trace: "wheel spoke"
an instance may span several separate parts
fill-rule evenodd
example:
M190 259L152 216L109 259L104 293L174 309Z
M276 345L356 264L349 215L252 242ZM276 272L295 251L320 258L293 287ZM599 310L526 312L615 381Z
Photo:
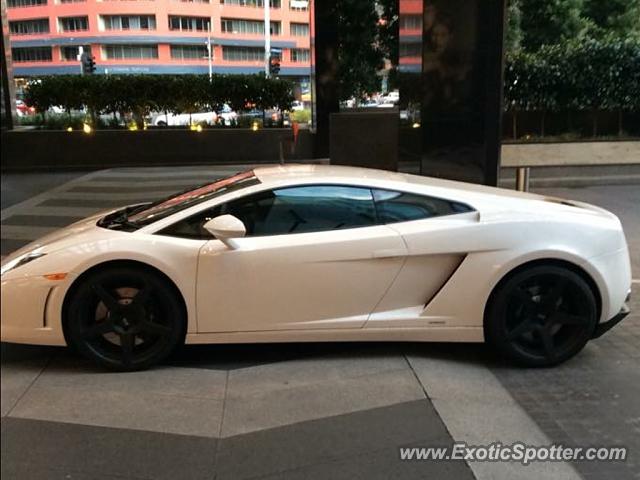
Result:
M507 341L511 341L515 340L519 338L523 335L532 331L535 329L536 325L531 319L526 319L512 330L507 333Z
M133 357L133 351L135 343L135 335L129 332L125 332L120 334L120 338L122 351L122 358L124 367L128 367L131 365Z
M521 288L515 288L513 291L513 296L517 298L521 303L527 313L532 313L537 309L537 304L533 300L529 292Z
M553 336L549 330L545 328L541 328L539 331L539 335L542 343L542 345L546 358L551 361L555 360L555 349Z
M114 331L114 323L110 320L105 320L98 323L94 324L87 328L83 332L83 336L86 338L95 338L106 334Z
M146 303L150 296L152 290L151 286L146 282L140 291L138 292L132 300L132 305L142 306Z
M140 327L142 331L153 335L161 336L165 336L171 334L171 330L169 327L146 320L141 323Z
M564 325L585 325L585 321L582 317L568 313L564 312L557 312L552 316L550 320L551 324Z
M110 311L115 311L119 309L120 305L116 299L101 285L98 283L92 284L92 289L100 299Z
M559 300L562 298L567 282L567 278L559 278L554 286L544 299L542 303L542 310L548 314L555 311L558 305Z

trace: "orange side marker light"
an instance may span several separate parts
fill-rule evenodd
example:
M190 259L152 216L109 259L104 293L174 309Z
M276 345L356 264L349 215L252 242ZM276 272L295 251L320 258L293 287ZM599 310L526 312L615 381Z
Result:
M58 281L66 279L67 273L54 273L52 274L47 274L43 275L46 279L54 281Z

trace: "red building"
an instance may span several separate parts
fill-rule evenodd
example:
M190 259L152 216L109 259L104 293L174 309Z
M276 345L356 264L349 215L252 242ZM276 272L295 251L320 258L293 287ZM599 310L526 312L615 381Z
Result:
M422 67L423 17L423 0L399 0L399 69L403 72L420 72Z
M264 70L264 0L7 0L7 7L14 77L81 72L77 58L79 45L94 56L98 73L207 73L209 69L208 40L210 36L213 47L212 68L214 73L256 73ZM280 75L306 80L310 73L310 12L304 0L271 0L271 47L282 56Z

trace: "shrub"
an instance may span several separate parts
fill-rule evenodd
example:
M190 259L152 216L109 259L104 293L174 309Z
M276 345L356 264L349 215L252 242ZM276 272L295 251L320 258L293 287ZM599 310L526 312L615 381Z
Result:
M54 106L59 106L69 113L86 108L95 126L98 122L98 115L119 113L123 117L130 114L141 129L144 118L152 111L180 113L192 113L206 109L219 110L225 103L238 112L255 108L268 109L275 108L283 110L289 109L293 100L291 83L281 79L269 79L262 75L214 75L211 80L205 75L60 75L35 78L30 81L25 100L43 114Z

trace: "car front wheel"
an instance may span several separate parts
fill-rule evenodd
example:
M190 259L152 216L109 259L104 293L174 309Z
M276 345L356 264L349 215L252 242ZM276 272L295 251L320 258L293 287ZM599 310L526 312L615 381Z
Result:
M564 362L578 353L590 339L597 323L597 303L593 292L587 283L580 275L569 269L554 265L539 265L516 273L498 286L489 303L485 325L485 332L488 342L507 357L525 366L542 367L555 365Z
M184 341L186 320L184 310L173 288L160 275L141 269L126 267L113 267L90 274L74 291L65 310L65 333L68 343L86 357L108 368L127 371L144 369L159 362L172 352L176 346Z

